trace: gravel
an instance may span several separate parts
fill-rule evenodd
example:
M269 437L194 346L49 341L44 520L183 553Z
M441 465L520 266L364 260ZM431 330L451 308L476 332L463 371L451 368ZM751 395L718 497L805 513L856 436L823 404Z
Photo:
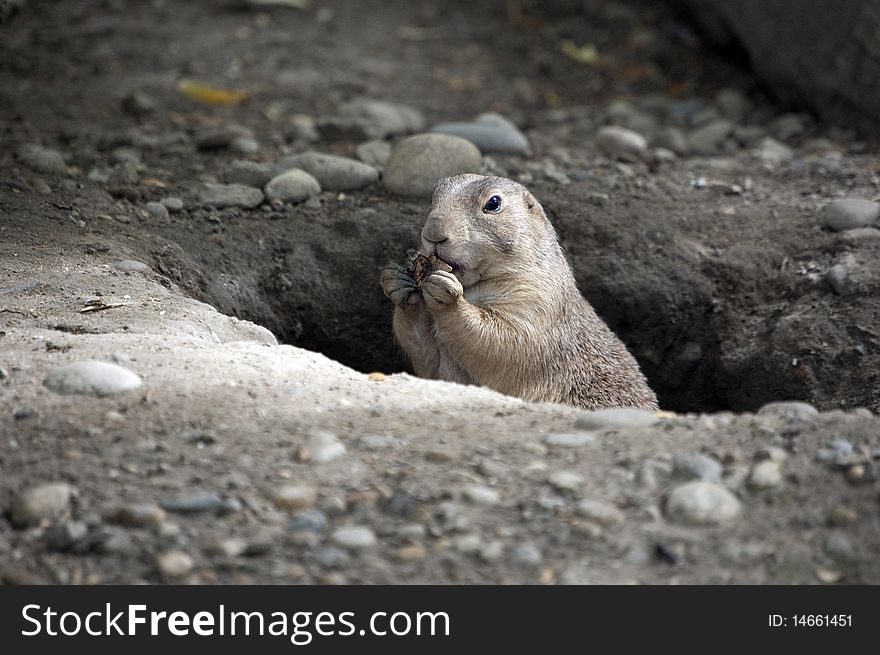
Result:
M769 489L777 486L782 482L783 478L782 471L779 463L772 460L766 460L758 463L754 466L748 480L748 484L755 489Z
M105 396L121 393L139 388L142 384L141 379L134 373L128 369L113 363L94 360L84 360L60 367L50 372L44 380L44 385L52 391L61 394L77 394Z
M34 171L48 175L67 175L69 171L67 166L61 154L56 151L38 145L28 144L20 147L16 152L16 157L26 166Z
M715 482L720 480L723 469L721 464L713 458L702 454L689 454L676 457L674 461L673 474L680 479L689 480L694 479Z
M483 113L472 122L450 122L437 124L430 128L432 132L448 134L465 138L476 146L483 153L490 152L529 155L531 150L527 137L511 121L496 113Z
M245 160L233 160L224 170L222 174L223 181L228 184L236 184L258 188L262 188L269 182L272 177L272 170L270 165L262 163Z
M379 177L379 171L373 166L350 158L313 152L306 152L281 159L275 167L275 172L279 174L294 169L299 169L305 171L316 179L322 189L333 191L348 191L360 189L377 181Z
M778 401L765 404L757 412L758 415L772 415L787 419L791 419L805 421L809 421L813 419L818 415L818 411L815 407L808 403L800 401Z
M355 151L358 158L365 163L374 167L380 170L383 169L389 158L392 150L391 144L387 141L378 139L372 139L358 145Z
M275 490L272 494L273 502L280 508L288 510L296 510L306 508L312 506L315 502L317 498L317 493L313 488L299 485L285 485Z
M376 535L370 527L364 526L348 526L346 527L341 527L333 531L331 538L334 543L343 547L356 550L370 547L376 544L377 540Z
M840 295L845 294L849 286L848 281L848 268L842 264L835 264L826 272L826 280L836 294Z
M862 199L848 198L829 203L822 209L822 218L824 226L837 232L869 226L880 217L880 203Z
M725 119L716 119L692 131L688 138L690 150L696 154L705 155L712 155L720 152L725 141L734 132L734 124Z
M156 504L137 503L124 505L108 512L108 520L127 527L153 527L162 523L166 517L165 511Z
M190 514L202 512L213 511L223 509L226 505L225 501L219 494L212 492L200 492L161 500L161 507L168 511L184 514Z
M611 408L591 411L578 418L575 424L576 428L586 430L621 429L650 427L659 420L653 412L634 408Z
M418 110L410 106L365 98L358 98L343 104L338 109L336 115L323 117L317 121L316 126L322 137L326 139L358 140L371 139L383 139L389 136L408 134L423 130L425 125L424 117Z
M545 436L545 442L549 445L575 448L587 445L596 445L598 442L595 436L584 430L583 432L552 433Z
M258 189L240 184L207 184L200 190L199 199L202 204L218 208L234 207L247 208L253 208L261 204L264 199L263 193Z
M193 558L185 552L179 551L171 551L157 555L156 560L157 568L161 576L165 579L174 580L182 578L190 574L193 570L195 566L195 562Z
M625 514L615 506L603 501L591 499L584 499L578 504L577 508L578 514L590 520L602 525L608 525L621 522L625 519Z
M271 200L279 200L285 202L301 202L321 192L321 187L318 181L311 175L303 170L294 169L287 171L272 178L265 187L266 196Z
M553 486L558 489L566 491L575 491L584 485L584 477L576 473L568 471L557 471L548 475L547 481Z
M383 184L389 191L402 195L425 197L430 197L438 181L442 178L463 173L475 173L479 171L481 154L479 150L470 142L460 137L444 134L419 134L403 140L393 149L384 169Z
M200 132L196 135L195 140L196 147L200 150L205 151L228 149L233 142L240 137L251 138L252 134L250 130L244 127L238 126L227 126L229 127L207 129Z
M37 525L44 521L53 521L64 517L70 512L72 499L77 495L76 489L68 484L59 482L43 484L30 488L19 494L13 501L10 512L10 518L13 524L19 527L27 527Z
M149 266L143 262L135 260L122 260L116 263L116 268L126 272L146 272L150 270Z
M742 507L740 501L722 485L704 481L693 481L677 487L669 495L666 506L666 512L671 520L687 524L702 525L713 525L727 523L736 518L741 513Z
M165 197L160 200L161 204L163 204L169 212L174 213L181 211L183 209L184 205L183 201L179 198L175 197Z
M154 202L152 201L145 204L144 208L150 216L161 221L166 221L170 219L169 211L166 206L159 202Z
M489 487L482 485L470 485L464 489L463 495L471 502L477 505L490 506L497 505L500 501L500 496L497 491Z
M633 130L616 126L607 126L600 129L596 135L596 142L599 148L605 152L609 157L623 161L635 162L643 159L647 153L647 141L643 135Z
M316 464L322 464L330 462L339 458L346 453L346 448L342 442L338 440L335 434L324 431L320 431L313 434L309 439L307 448L309 455L309 461Z

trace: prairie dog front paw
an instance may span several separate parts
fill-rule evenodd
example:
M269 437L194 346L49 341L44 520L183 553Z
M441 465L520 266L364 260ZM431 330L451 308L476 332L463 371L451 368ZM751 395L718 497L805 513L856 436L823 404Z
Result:
M440 270L436 270L426 277L421 286L423 298L429 310L435 311L452 306L463 296L463 286L456 276L449 272Z

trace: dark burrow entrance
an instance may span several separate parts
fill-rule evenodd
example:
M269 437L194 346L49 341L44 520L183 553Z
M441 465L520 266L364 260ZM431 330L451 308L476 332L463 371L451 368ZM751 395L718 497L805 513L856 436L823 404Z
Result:
M738 246L719 253L703 251L679 235L663 216L653 220L649 211L636 203L625 211L644 218L639 229L622 231L609 224L608 213L592 216L574 211L584 192L569 190L545 203L586 297L636 356L665 409L679 411L755 410L766 402L785 399L806 400L824 408L866 406L876 403L876 386L865 386L865 337L832 320L831 295L779 270L782 255L764 246ZM222 240L199 234L178 235L152 252L158 270L194 295L222 311L267 327L283 342L316 351L360 371L404 372L408 366L391 333L391 307L378 286L378 273L388 261L414 243L425 205L387 197L357 200L344 208L302 210L297 222L275 221L271 230L255 231L250 220L231 220L224 224Z

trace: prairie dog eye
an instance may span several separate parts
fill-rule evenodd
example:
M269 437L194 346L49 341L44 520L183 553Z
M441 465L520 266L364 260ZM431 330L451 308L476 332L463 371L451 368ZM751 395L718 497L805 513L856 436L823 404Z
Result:
M501 210L502 204L502 199L500 195L492 195L488 200L484 206L482 210L485 213L497 213Z

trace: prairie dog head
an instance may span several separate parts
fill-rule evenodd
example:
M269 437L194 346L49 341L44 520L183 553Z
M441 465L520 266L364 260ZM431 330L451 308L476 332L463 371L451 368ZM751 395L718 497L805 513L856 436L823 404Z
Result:
M483 280L516 273L534 262L551 254L548 249L558 248L554 230L534 196L521 185L511 180L500 177L465 174L441 179L434 191L431 208L421 233L422 251L425 256L435 254L450 265L465 288Z

